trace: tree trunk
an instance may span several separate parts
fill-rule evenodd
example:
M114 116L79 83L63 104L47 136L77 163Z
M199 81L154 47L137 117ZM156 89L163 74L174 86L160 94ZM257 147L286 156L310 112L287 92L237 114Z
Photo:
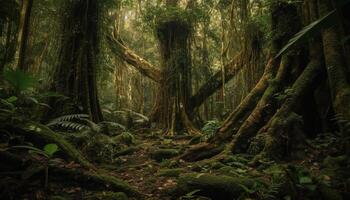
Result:
M80 1L75 1L69 5L69 10L68 15L64 22L63 38L59 65L56 72L54 87L55 91L63 94L71 98L78 107L78 109L68 111L69 113L73 112L77 112L89 114L94 122L99 122L103 120L98 98L96 80L96 59L98 52L98 40L97 36L98 32L98 0L78 0Z
M223 143L227 143L232 136L238 132L237 138L228 146L226 150L236 148L240 150L247 147L249 139L255 135L262 126L264 126L264 122L268 121L277 109L276 103L273 103L275 93L281 91L282 85L289 82L284 80L290 73L293 62L291 55L283 57L282 60L273 58L278 51L300 27L297 10L293 5L285 3L278 3L272 6L272 27L274 35L269 58L264 73L254 88L244 99L240 104L230 115L224 122L213 138L209 140L210 146L214 149L218 148ZM194 147L184 154L181 158L189 158L193 155L209 148L202 145L194 146ZM229 151L223 152L228 154Z
M5 50L1 59L0 64L0 71L2 71L5 66L9 61L11 56L11 40L13 29L12 31L13 22L10 20L8 20L7 23L6 37Z
M17 68L24 71L28 70L28 68L25 64L26 52L27 48L27 44L30 26L31 10L32 10L33 0L22 0L19 28L18 39L18 47L16 55L17 63Z
M333 107L336 113L341 117L350 120L350 86L347 77L348 72L347 67L345 62L344 53L341 44L339 32L339 24L335 25L322 31L323 49L324 53L328 76L333 102ZM321 16L326 14L332 10L332 6L331 1L327 0L319 0L319 12Z
M264 138L265 143L262 151L258 157L267 157L271 159L280 159L296 149L292 150L296 146L305 141L296 141L303 133L300 129L302 118L294 112L298 112L304 106L300 104L300 99L303 99L307 95L315 90L318 85L317 83L325 70L323 64L324 62L323 55L318 52L322 49L322 43L320 38L315 38L310 42L309 49L309 63L302 73L298 78L293 85L291 96L287 97L287 98L281 107L264 128L259 131L258 136L265 135Z
M191 92L191 62L189 50L189 43L188 38L190 33L190 29L189 25L183 22L174 20L162 23L158 26L157 31L158 38L160 45L160 49L163 69L162 72L162 78L158 95L157 104L151 119L159 124L160 126L167 134L172 135L184 131L190 134L198 134L199 132L195 127L192 121L192 116L190 116L192 109L190 102Z

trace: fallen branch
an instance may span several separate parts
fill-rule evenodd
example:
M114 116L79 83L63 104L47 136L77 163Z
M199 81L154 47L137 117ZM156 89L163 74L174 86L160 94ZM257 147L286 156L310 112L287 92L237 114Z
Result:
M161 79L161 71L153 66L153 65L144 59L139 56L131 50L125 46L121 40L118 40L111 36L107 36L107 40L108 40L112 51L122 59L126 62L132 66L142 74L146 76L152 80L158 83L160 83Z

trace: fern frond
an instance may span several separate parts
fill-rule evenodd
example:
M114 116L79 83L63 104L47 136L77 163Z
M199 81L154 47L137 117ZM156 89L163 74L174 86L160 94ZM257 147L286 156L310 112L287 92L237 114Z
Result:
M79 131L83 130L84 129L88 129L89 127L90 126L86 126L86 125L73 122L65 121L58 121L60 122L52 123L49 125L47 126L55 127L59 127L63 128L68 129Z
M48 126L52 126L58 123L58 122L71 121L75 119L79 120L84 119L88 119L89 117L89 115L85 114L72 114L70 115L65 115L54 119L50 121L47 125Z

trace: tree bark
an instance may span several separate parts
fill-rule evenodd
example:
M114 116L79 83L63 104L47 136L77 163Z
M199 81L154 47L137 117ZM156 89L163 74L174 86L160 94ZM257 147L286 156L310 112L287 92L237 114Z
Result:
M190 134L199 134L199 132L193 123L191 114L193 109L190 104L191 90L191 60L189 50L189 44L188 39L190 32L190 25L183 22L174 20L175 21L170 21L159 24L157 30L157 34L160 45L160 49L163 69L162 70L162 78L156 106L151 116L152 121L158 122L159 126L164 130L166 134L171 135L185 131Z
M63 38L60 56L60 61L55 75L54 90L71 98L80 107L67 112L77 112L89 114L91 118L94 122L99 122L103 120L98 98L96 80L96 60L98 52L98 25L99 21L98 14L98 0L78 0L80 1L75 1L69 5L67 17L64 22Z
M216 73L210 77L208 81L201 86L198 90L196 94L191 97L191 104L193 108L197 108L203 104L205 100L215 93L218 89L222 88L224 82L225 83L226 83L236 76L245 65L244 61L241 57L241 54L240 54L234 58L230 63L224 66L224 70L221 70Z
M25 67L25 62L27 46L28 36L29 36L30 24L31 12L33 4L33 0L22 0L21 10L19 27L18 40L18 47L16 55L17 63L17 68L25 71L29 69L26 65Z
M259 131L258 135L266 135L264 147L261 153L258 157L266 157L272 159L280 159L289 154L294 145L300 145L300 141L298 141L299 144L292 142L300 134L300 123L302 122L302 118L295 113L298 109L303 109L299 99L303 99L308 94L313 92L317 86L316 82L325 71L323 64L323 55L318 52L323 48L319 39L315 39L311 41L309 46L310 50L310 60L307 66L292 86L292 94L285 101L281 107L264 128Z
M347 68L345 61L344 54L341 44L339 32L339 25L337 22L336 26L333 26L322 31L323 49L328 76L333 102L333 107L336 113L345 119L350 120L350 86L349 81L347 78L348 73ZM331 1L327 0L319 0L319 12L321 16L325 15L332 10L332 5Z
M250 138L254 137L258 131L270 118L275 112L278 107L278 103L275 97L284 87L288 85L288 79L291 79L291 71L293 67L298 67L298 56L298 49L295 52L287 54L282 57L281 61L267 77L268 86L263 95L249 116L240 127L232 143L232 150L234 153L238 153L246 151ZM273 8L273 14L276 19L272 19L275 37L273 42L274 44L274 49L278 49L287 42L287 39L294 35L300 28L300 19L299 19L296 7L291 5L281 3Z
M113 52L126 62L131 65L142 74L154 81L158 83L160 83L162 77L161 76L161 71L155 67L147 61L136 54L131 50L129 49L124 45L123 45L122 41L117 39L114 37L109 36L106 38L110 41L109 43L111 48Z

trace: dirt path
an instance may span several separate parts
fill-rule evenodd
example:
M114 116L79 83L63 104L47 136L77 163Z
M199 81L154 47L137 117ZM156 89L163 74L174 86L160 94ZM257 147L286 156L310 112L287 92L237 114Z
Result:
M164 200L171 199L167 191L172 188L176 185L176 178L158 176L159 171L167 164L166 161L160 162L156 162L152 157L153 152L160 147L165 147L168 149L177 149L182 147L186 142L186 141L182 139L178 140L164 139L154 138L155 139L141 138L137 138L142 141L142 145L136 151L129 155L119 157L121 158L122 164L117 170L113 171L116 176L124 180L134 187L146 196L146 199L153 200Z

